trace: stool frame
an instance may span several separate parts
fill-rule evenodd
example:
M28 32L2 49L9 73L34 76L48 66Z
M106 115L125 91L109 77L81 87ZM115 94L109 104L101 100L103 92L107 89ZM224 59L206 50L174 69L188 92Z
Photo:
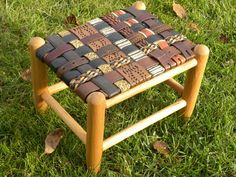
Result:
M45 112L49 106L64 122L86 146L86 160L88 169L95 173L97 173L100 169L101 162L103 151L131 136L164 118L181 109L183 116L186 121L191 117L194 109L204 73L207 62L208 61L209 51L208 47L204 45L197 45L194 50L195 58L190 60L185 63L167 71L131 89L112 98L108 99L100 92L94 92L89 95L86 100L88 105L87 116L87 133L79 124L53 97L52 95L69 87L62 82L57 83L48 87L48 70L47 65L41 62L36 56L37 49L42 46L45 42L41 37L35 37L30 40L29 47L31 58L32 76L33 96L34 104L37 111L41 112ZM117 104L162 82L168 85L175 90L181 95L181 98L174 103L130 126L104 140L105 110ZM173 77L187 70L187 77L184 86L177 82ZM145 6L142 2L138 1L133 5L138 9L145 9Z

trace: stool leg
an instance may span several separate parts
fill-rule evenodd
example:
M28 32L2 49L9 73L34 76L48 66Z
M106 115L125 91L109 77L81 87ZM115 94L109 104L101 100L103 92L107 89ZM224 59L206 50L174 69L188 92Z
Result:
M103 147L102 149L103 143L104 128L105 116L105 97L102 93L98 92L94 92L89 95L87 99L88 106L87 119L87 127L86 148L86 157L87 165L88 169L95 173L96 173L100 170L100 166L102 157Z
M197 66L196 66L188 71L187 73L187 77L185 82L184 89L182 96L183 99L187 102L187 106L184 108L183 113L184 119L188 120L191 116L193 112L196 102L198 94L200 89L201 83L204 73L207 62L208 61L209 51L208 47L204 45L197 45L194 50L197 62Z
M39 60L36 56L36 50L44 44L45 42L42 38L38 37L33 37L35 38L32 38L29 44L29 49L31 56L31 70L32 68L31 75L32 79L33 95L34 104L37 111L43 112L47 109L47 105L45 101L42 99L40 95L45 92L48 92L48 87L47 66Z

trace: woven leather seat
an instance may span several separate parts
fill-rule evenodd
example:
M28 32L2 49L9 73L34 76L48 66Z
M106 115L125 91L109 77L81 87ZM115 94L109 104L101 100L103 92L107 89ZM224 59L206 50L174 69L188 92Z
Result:
M159 19L146 11L137 9L132 6L126 9L115 11L99 18L96 18L83 25L77 26L69 30L63 31L46 38L46 43L38 49L36 54L38 58L52 68L59 78L63 81L77 94L85 101L87 96L91 93L97 91L102 92L108 99L154 77L159 75L172 68L182 64L188 60L194 58L193 48L196 46L190 41L167 25L162 23Z

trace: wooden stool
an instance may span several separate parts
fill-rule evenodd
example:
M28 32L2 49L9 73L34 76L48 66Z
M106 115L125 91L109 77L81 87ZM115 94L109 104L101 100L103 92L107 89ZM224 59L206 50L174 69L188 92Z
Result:
M209 49L204 45L195 45L188 40L182 35L176 32L169 26L162 23L155 17L146 11L145 5L141 2L136 2L134 5L126 9L116 11L99 18L90 21L84 25L73 28L48 37L46 41L38 37L33 38L30 42L30 48L32 67L32 77L34 104L38 111L44 112L49 105L86 146L86 151L87 167L95 173L99 172L103 151L118 143L160 120L179 110L183 109L183 115L186 120L191 116L194 109L203 76L209 53ZM177 91L182 96L179 100L172 104L129 127L104 140L104 132L105 110L117 104L162 82L168 85ZM51 95L69 87L68 86L88 104L87 119L87 132L74 120ZM47 65L55 71L57 75L63 81L48 87ZM183 87L173 77L187 70L187 78Z

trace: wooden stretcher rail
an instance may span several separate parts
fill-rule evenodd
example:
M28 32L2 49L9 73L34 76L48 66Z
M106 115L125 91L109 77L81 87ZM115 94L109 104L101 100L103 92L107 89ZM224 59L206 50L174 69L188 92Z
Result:
M146 118L133 125L128 127L106 139L103 143L103 151L104 151L116 144L131 136L140 131L144 129L162 119L185 107L187 104L185 100L181 99L178 100L178 101L168 106Z
M86 144L86 134L87 134L85 130L80 126L60 104L49 94L47 93L43 93L41 96L42 98L54 111L65 123L75 134L77 136L78 136L81 141L85 144Z
M183 85L182 85L174 79L172 78L169 79L164 82L164 83L172 88L180 95L182 95L182 93L184 89Z
M59 82L55 84L48 87L49 93L52 94L56 93L65 89L69 87L65 84L65 83L61 81L62 82Z
M195 59L193 59L189 61L168 71L167 71L162 74L135 87L110 99L106 100L106 108L112 107L112 106L125 100L152 87L173 77L178 74L179 74L196 66L197 64L197 60Z

